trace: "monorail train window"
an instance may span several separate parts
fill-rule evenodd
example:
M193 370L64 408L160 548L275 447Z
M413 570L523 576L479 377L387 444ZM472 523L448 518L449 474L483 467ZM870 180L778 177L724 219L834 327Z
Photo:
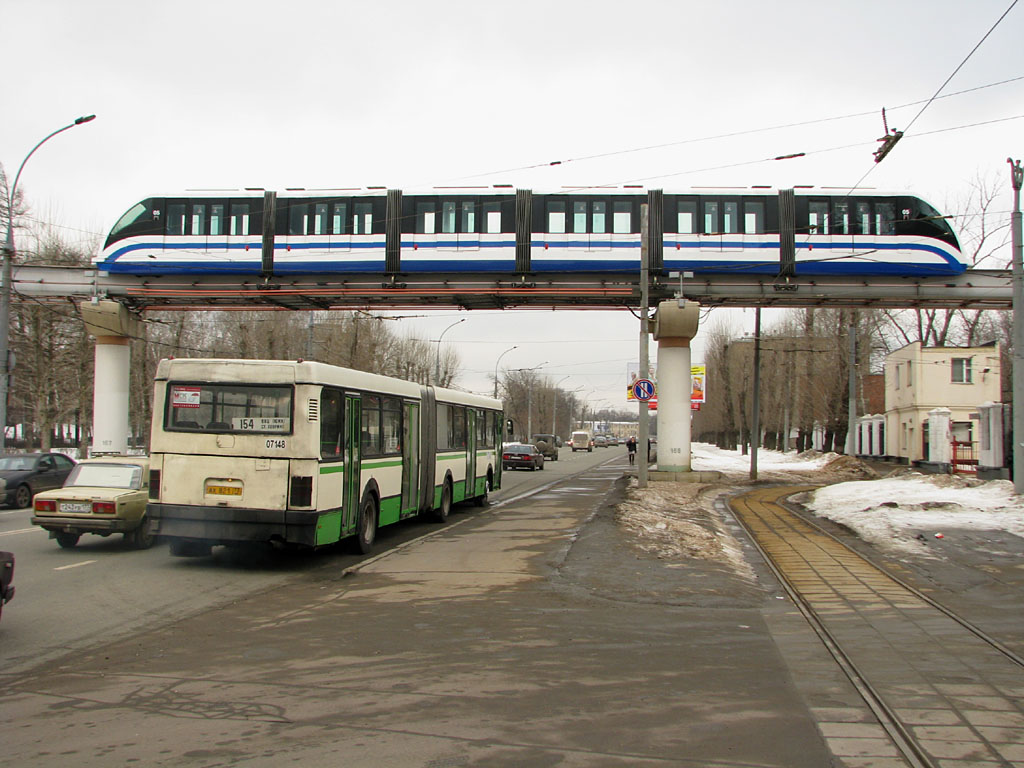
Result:
M165 221L165 233L169 236L180 236L185 234L186 218L186 203L172 203L167 206L168 209Z
M871 212L871 203L867 200L856 200L854 204L855 206L855 216L854 221L855 233L862 234L872 234L871 225L872 221Z
M476 233L476 203L473 201L462 201L461 206L460 228L459 233Z
M210 221L209 234L213 236L225 235L225 205L222 203L210 203Z
M583 200L573 201L572 233L587 233L587 201Z
M604 234L608 232L607 209L607 201L592 201L591 206L591 219L592 223L591 228L591 232L595 234Z
M435 205L433 201L427 202L420 201L416 203L416 219L415 234L434 234L436 231L436 225L435 220L436 216Z
M249 227L249 216L250 208L248 203L234 202L230 203L230 227L229 234L234 235L246 235L250 234Z
M697 234L697 199L680 199L677 204L677 234Z
M895 207L893 203L887 202L876 202L874 210L875 218L875 233L879 235L895 235Z
M719 222L719 205L718 201L704 200L704 234L718 234L721 230Z
M456 214L457 206L454 200L441 201L441 232L445 234L454 234L456 231Z
M728 200L722 202L723 224L723 232L729 234L735 234L739 232L739 202L734 200Z
M501 204L496 202L490 203L485 203L483 207L484 225L484 232L491 234L502 233L502 217Z
M191 209L191 229L190 234L195 235L206 235L205 225L206 205L201 203L193 203Z
M163 203L162 199L148 199L133 206L124 214L120 218L111 230L106 241L106 245L127 237L142 235L153 235L161 233L161 218Z
M327 234L328 224L328 215L329 207L326 202L322 202L313 204L313 229L312 234L319 235L323 235Z
M360 235L371 234L373 225L373 204L370 202L354 202L353 225L352 234Z
M331 212L331 221L330 234L345 234L345 230L347 219L348 204L343 202L333 202Z
M765 202L758 200L744 200L743 204L744 216L744 232L747 234L764 234L766 229L765 220Z
M309 206L305 203L291 202L287 204L288 206L288 235L305 235L307 232L307 221L309 213Z
M845 235L852 234L850 219L850 205L848 199L835 199L833 202L832 226L834 234Z
M548 200L547 205L546 232L550 234L564 234L566 231L566 202L563 200Z
M633 226L633 203L627 200L616 200L613 204L613 233L631 233L634 231Z
M812 200L808 202L808 234L825 235L830 234L830 222L829 205L828 201L820 200Z

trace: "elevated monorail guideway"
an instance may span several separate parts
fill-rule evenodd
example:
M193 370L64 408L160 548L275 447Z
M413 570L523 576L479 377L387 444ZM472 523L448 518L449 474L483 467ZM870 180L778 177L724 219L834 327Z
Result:
M111 299L134 311L189 309L290 309L294 310L418 308L505 309L523 308L610 309L640 306L639 276L583 274L508 276L487 275L401 276L392 281L376 276L311 276L265 279L228 275L162 276L112 275L95 269L22 265L14 268L13 291L37 300ZM685 277L654 275L650 289L651 305L681 295L706 307L799 307L1011 309L1013 300L1010 270L968 270L958 275L939 277L878 277L828 276L779 278L752 275L720 274Z

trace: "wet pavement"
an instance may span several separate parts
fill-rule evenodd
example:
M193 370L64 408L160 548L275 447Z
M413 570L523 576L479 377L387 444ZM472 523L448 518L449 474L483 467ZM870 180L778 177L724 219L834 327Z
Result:
M158 766L276 766L299 761L305 766L729 766L897 766L899 759L857 758L855 740L875 738L869 711L755 551L745 550L753 576L740 575L731 565L693 558L666 559L636 547L616 520L615 507L625 485L620 466L604 466L515 503L459 512L453 525L393 548L344 571L321 569L292 577L277 587L6 679L1 763L22 766L139 764Z

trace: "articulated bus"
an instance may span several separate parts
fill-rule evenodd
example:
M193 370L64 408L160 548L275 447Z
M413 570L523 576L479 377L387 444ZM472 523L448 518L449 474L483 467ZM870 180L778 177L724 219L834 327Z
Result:
M167 540L174 556L209 555L213 546L265 543L278 547L318 548L352 536L361 552L370 552L379 528L422 513L443 522L454 503L471 500L483 506L490 490L500 488L501 470L500 452L504 426L501 402L491 398L308 361L201 359L164 359L157 366L152 426L150 498L147 510L157 534Z

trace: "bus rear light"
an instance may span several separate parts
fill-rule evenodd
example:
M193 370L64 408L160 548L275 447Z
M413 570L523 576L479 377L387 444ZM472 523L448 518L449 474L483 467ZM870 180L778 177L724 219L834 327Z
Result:
M310 476L297 476L291 478L290 484L289 507L308 507L312 505L312 490L313 478Z
M109 514L111 515L116 513L116 504L113 502L97 502L92 503L92 510L94 514Z
M34 509L38 512L56 512L56 502L53 500L46 500L36 499L34 502Z

